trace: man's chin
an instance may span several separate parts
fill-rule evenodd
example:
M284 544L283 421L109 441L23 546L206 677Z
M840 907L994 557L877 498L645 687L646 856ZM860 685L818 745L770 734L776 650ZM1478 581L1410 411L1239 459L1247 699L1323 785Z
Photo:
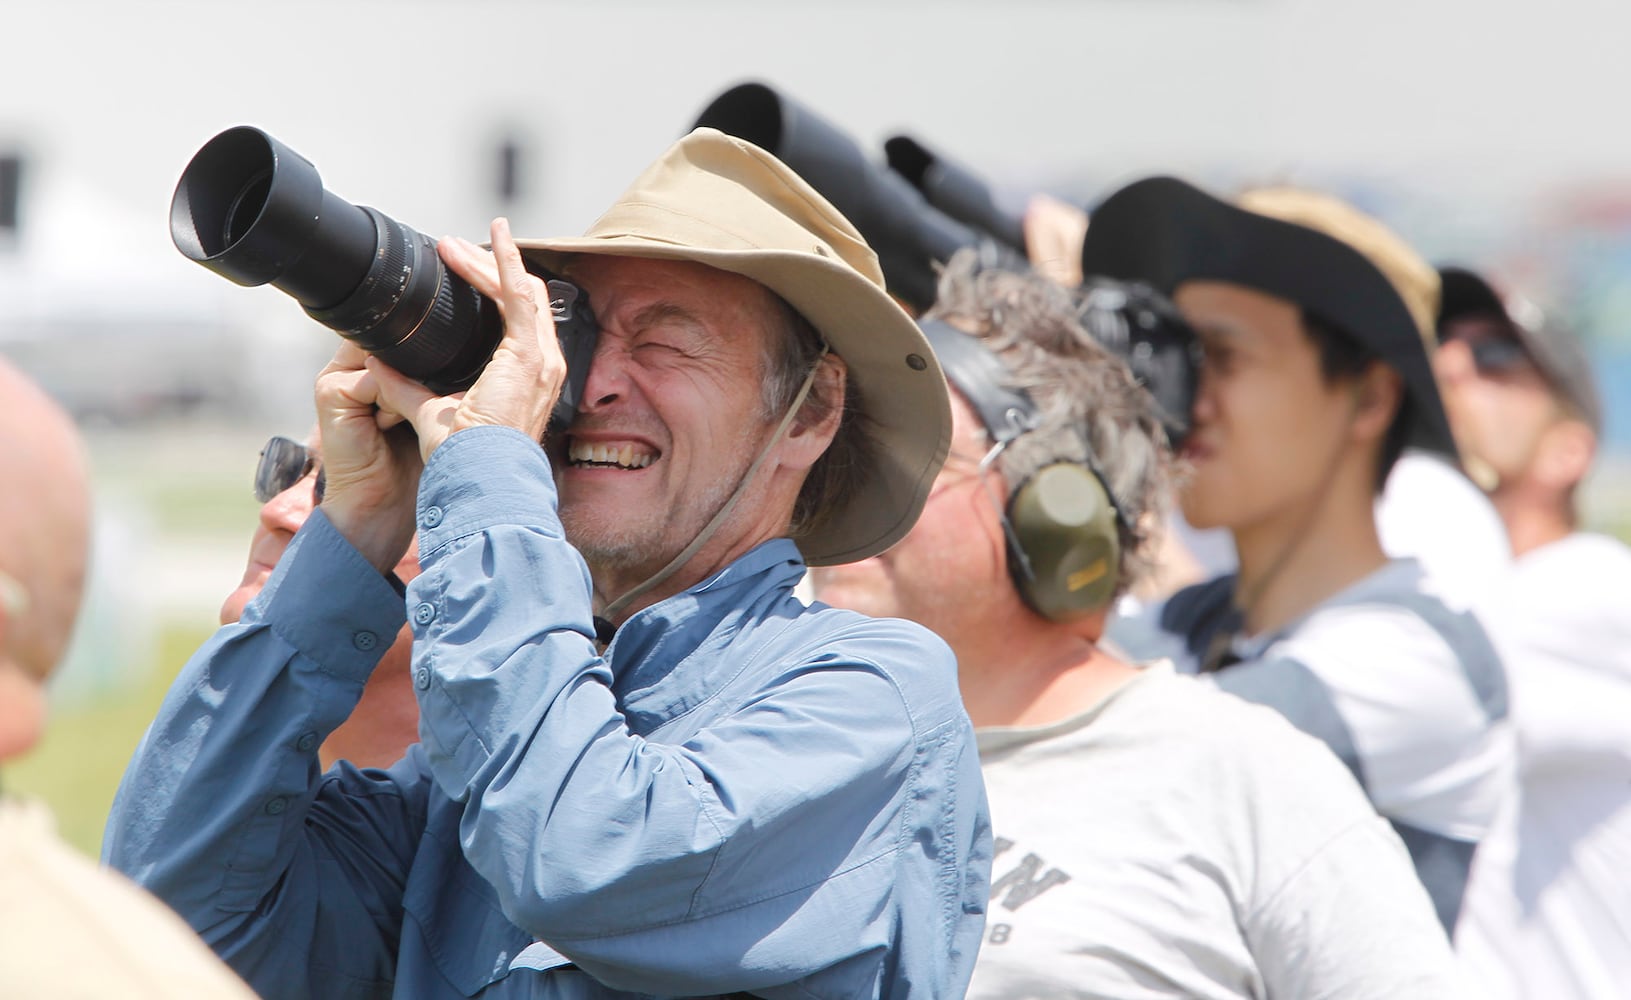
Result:
M1208 491L1204 485L1191 482L1186 484L1178 497L1178 508L1187 524L1195 530L1210 530L1227 527L1227 509L1220 501L1219 490Z
M229 594L224 601L219 613L219 621L221 625L231 624L240 620L244 609L262 590L270 575L270 571L250 569L246 574L240 585Z
M577 538L569 528L566 533L567 539L583 558L597 587L626 588L645 580L663 568L672 557L653 557L654 546L649 548L632 542L627 538L614 535L609 537L591 532ZM621 595L607 594L609 600Z
M227 597L219 611L219 624L224 626L238 622L241 618L243 611L254 595L241 589L233 592Z

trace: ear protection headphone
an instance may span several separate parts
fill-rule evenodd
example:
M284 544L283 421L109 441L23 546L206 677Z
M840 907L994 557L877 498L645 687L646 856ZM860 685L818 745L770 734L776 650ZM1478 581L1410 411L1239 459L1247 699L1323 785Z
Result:
M1063 622L1082 618L1108 605L1115 595L1120 563L1120 532L1128 526L1101 470L1090 457L1085 463L1062 461L1046 465L1014 488L1001 515L1008 546L1010 571L1018 592L1028 606L1050 621ZM949 381L967 398L995 444L980 466L983 471L1010 442L1036 428L1041 415L1029 397L1002 384L1007 371L1001 360L975 338L937 319L918 320Z

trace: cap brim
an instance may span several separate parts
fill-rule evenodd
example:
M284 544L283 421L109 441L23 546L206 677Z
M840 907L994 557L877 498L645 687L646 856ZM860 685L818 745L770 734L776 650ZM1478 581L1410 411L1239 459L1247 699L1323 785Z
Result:
M1082 254L1083 274L1146 281L1170 296L1188 280L1212 280L1245 286L1295 303L1352 335L1398 371L1415 406L1409 444L1455 457L1457 452L1421 334L1402 299L1382 272L1354 247L1316 230L1245 210L1175 178L1156 177L1138 181L1115 192L1093 211Z
M1489 283L1477 274L1464 268L1445 266L1437 269L1441 289L1440 306L1436 320L1440 333L1445 322L1469 315L1489 315L1505 320L1509 318L1504 302Z
M1448 265L1438 268L1443 295L1438 321L1441 336L1446 324L1466 317L1489 317L1500 323L1515 338L1555 392L1570 404L1596 433L1601 433L1603 420L1601 398L1591 371L1591 362L1583 343L1560 327L1546 325L1549 321L1542 315L1539 325L1521 319L1487 280L1471 269Z
M873 440L876 464L846 507L797 542L807 564L817 566L854 562L882 552L906 534L915 523L950 446L951 416L943 373L928 342L909 316L876 286L847 264L810 252L745 248L740 250L700 249L629 234L517 241L525 257L552 271L559 271L572 255L587 254L696 262L750 278L780 295L822 334L834 352L844 359Z

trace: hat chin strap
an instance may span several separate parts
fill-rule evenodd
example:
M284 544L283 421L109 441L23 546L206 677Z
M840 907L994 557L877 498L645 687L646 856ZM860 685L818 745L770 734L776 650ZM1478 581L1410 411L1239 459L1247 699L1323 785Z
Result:
M742 475L734 491L695 538L665 566L652 576L608 604L597 617L613 620L635 600L669 578L696 554L714 535L737 506L759 469L777 444L783 439L811 390L822 361L829 352L829 346L824 345L792 402L769 440Z

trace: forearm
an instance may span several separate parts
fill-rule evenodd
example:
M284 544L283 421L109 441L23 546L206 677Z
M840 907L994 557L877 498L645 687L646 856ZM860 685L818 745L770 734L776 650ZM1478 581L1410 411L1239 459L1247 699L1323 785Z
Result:
M218 948L253 950L252 940L271 938L288 908L304 908L309 919L318 893L295 883L316 881L317 857L337 849L332 832L310 823L320 787L316 755L323 738L344 720L402 618L400 598L317 514L293 544L260 598L250 605L240 623L222 628L184 667L130 764L111 812L104 848L105 859L164 899ZM280 892L279 913L268 913L267 899Z

